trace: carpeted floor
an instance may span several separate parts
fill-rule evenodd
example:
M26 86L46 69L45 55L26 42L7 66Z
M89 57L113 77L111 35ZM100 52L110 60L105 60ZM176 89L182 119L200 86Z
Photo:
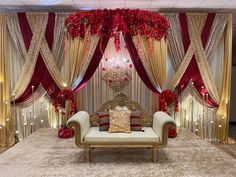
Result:
M236 177L236 159L208 143L201 140L196 136L186 130L181 130L177 138L169 141L168 147L159 150L159 161L155 164L151 162L151 156L150 149L128 149L124 148L106 149L95 149L93 152L93 163L85 163L83 160L83 150L75 147L73 139L69 139L65 140L57 138L55 130L49 129L41 129L23 141L17 144L0 155L0 177L83 177L87 176L96 177L105 176L109 177L118 176L122 177L143 176L159 177L163 176L174 177L187 176L185 177L198 176L215 176Z

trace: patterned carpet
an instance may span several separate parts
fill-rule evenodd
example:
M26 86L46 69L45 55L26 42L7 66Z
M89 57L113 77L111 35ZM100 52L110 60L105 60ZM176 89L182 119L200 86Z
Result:
M199 176L197 177L215 176L236 177L236 160L229 155L208 143L201 140L196 136L186 130L181 130L177 138L169 141L168 147L159 150L159 161L155 164L151 162L151 153L150 149L129 149L125 148L105 149L95 149L93 152L93 163L85 163L83 160L83 150L75 147L73 139L69 139L65 140L57 138L55 130L49 129L41 129L22 141L0 155L0 177L83 177L87 176L92 177L97 177L104 176L111 177L115 176L126 177L136 176L135 177L147 176L158 177L164 176L173 177L182 177Z

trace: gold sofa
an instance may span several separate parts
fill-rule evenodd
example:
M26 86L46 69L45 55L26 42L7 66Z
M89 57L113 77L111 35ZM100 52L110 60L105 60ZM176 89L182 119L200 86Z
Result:
M147 147L152 149L152 159L154 163L157 162L158 156L158 148L166 147L168 139L168 127L176 127L175 121L167 114L163 112L157 112L153 115L148 114L139 104L134 101L130 100L124 93L120 93L112 100L108 101L102 105L98 111L90 116L86 111L81 111L72 116L67 122L67 127L73 127L75 131L75 144L79 147L85 148L85 161L91 161L91 157L92 149L100 147L104 148L107 147ZM96 113L99 112L109 111L109 109L113 109L118 106L125 106L129 109L134 111L137 110L141 112L141 119L143 126L143 131L133 131L130 133L109 133L106 131L99 131L98 124L97 115Z

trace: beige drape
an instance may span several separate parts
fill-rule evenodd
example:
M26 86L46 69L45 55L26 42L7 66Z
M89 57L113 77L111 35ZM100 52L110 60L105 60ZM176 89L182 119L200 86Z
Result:
M23 39L21 32L20 25L19 26L19 21L18 17L16 13L12 13L10 14L6 14L5 16L9 31L11 35L12 39L14 42L15 47L19 54L19 59L24 63L26 58L27 52Z
M0 146L9 146L13 144L14 142L14 121L12 116L10 100L10 94L8 70L8 65L7 38L8 33L7 32L7 25L5 19L3 15L0 15L0 127L1 125L0 134Z
M230 99L231 81L232 61L232 15L228 15L228 19L226 28L225 33L225 43L224 52L225 50L224 59L225 59L223 69L223 75L222 92L220 100L220 104L217 113L217 127L216 127L218 130L216 135L223 143L227 143L228 141L228 137L229 119Z
M65 63L65 70L67 86L71 88L75 82L75 81L80 82L82 79L84 75L91 60L99 40L99 37L95 35L91 36L90 33L86 33L84 40L80 38L72 39L68 37L66 40L66 53L65 58L66 56Z
M154 39L150 40L146 38L139 35L133 37L133 41L134 43L141 60L147 74L154 87L160 92L164 89L166 80L166 69L167 49L167 44L165 38L163 38L160 40L156 40Z
M185 54L182 40L181 33L181 29L179 19L179 14L177 13L168 13L163 15L168 19L169 22L170 32L167 37L168 43L169 54L174 68L176 72L182 62L183 59Z
M227 21L227 14L219 13L218 12L215 16L214 21L212 25L212 26L205 49L206 55L209 62L210 63L213 57L213 54L220 40L223 35Z
M54 36L52 48L52 54L58 67L60 71L62 76L64 76L64 70L65 52L64 47L65 42L64 27L64 23L66 16L67 18L68 13L56 13L55 25L54 30ZM65 78L64 79L65 81Z

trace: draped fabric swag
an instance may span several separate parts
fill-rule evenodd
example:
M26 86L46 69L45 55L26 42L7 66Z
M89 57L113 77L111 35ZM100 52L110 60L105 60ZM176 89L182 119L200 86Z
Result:
M224 59L223 72L222 87L220 103L217 113L217 125L218 125L217 129L218 129L217 133L217 137L223 141L225 143L229 142L228 141L229 118L230 104L230 98L231 82L232 62L232 15L228 15L227 18L227 24L226 29L224 34L225 38L224 45L224 52L225 50Z
M62 88L63 80L52 55L51 50L53 42L55 19L55 13L44 14L33 16L33 15L28 18L25 13L18 13L18 19L21 32L25 46L28 51L23 69L21 73L19 81L13 91L15 93L15 97L16 103L20 103L24 102L28 100L32 97L32 93L38 89L40 82L44 88L50 96L50 97L55 98L57 94L60 90ZM26 78L23 83L22 78ZM40 29L40 33L36 31ZM34 20L37 23L33 23ZM34 28L33 33L31 32ZM42 72L39 71L46 71Z
M66 44L66 51L67 49L66 56L66 60L65 64L66 72L66 78L67 86L70 88L75 87L80 84L84 76L89 64L91 61L95 50L97 45L98 45L99 37L95 36L91 36L88 31L85 37L85 39L77 38L79 39L71 40L67 39Z
M137 72L142 80L148 88L152 91L157 94L159 94L159 92L155 86L154 86L149 78L144 66L139 56L132 39L129 35L126 35L125 38L125 42L127 46L127 48L129 52L131 59Z
M18 103L16 109L16 128L18 131L18 138L23 140L24 136L25 123L30 131L30 124L34 122L36 129L43 126L48 125L48 122L50 126L55 127L58 115L54 113L53 109L47 108L46 103L51 100L47 95L44 100L42 97L46 94L45 89L41 82L36 90L34 88L34 97L31 97L23 102ZM18 14L7 14L5 17L8 25L9 33L8 38L9 48L9 56L10 64L9 66L11 86L11 93L14 93L14 89L17 83L20 79L21 72L24 67L25 59L20 51L24 51L25 46L21 32L19 32L20 28ZM54 66L50 69L50 73L54 72L56 69L60 71L62 77L64 74L64 21L67 15L66 13L56 13L54 16L53 12L50 16L50 24L55 18L54 27L50 29L51 34L47 34L52 38L53 36L52 45L52 51L53 59L51 56L49 60L54 60ZM48 22L47 13L27 13L26 16L30 26L33 30L36 20L37 22L40 18L44 18L46 24ZM34 110L34 113L37 118L35 120L32 115L32 110ZM54 116L47 116L48 112L52 112ZM40 73L39 77L42 77L43 72ZM27 71L26 74L30 74ZM49 52L44 52L47 54ZM40 52L43 53L43 51Z
M222 91L220 87L223 86L223 80L226 79L223 75L220 67L222 62L217 63L218 68L216 69L220 72L217 73L210 69L209 65L215 69L213 65L215 61L224 61L216 59L218 56L213 56L216 50L223 33L227 33L225 28L228 18L230 18L228 14L173 14L165 14L170 21L170 26L172 33L168 36L169 44L168 45L173 65L177 71L172 81L168 82L169 87L177 86L178 91L183 93L185 87L188 87L187 91L195 97L193 98L203 105L207 105L217 109L221 101L222 103L222 96L220 99L220 95ZM214 123L217 139L224 142L228 142L226 136L218 132L222 132L221 127L225 130L227 129L224 125L228 125L228 119L229 115L225 115L222 122L222 115L217 117ZM181 44L179 45L176 43L183 43L186 54L183 57L183 48ZM201 38L202 36L202 45L200 42L199 34L202 30ZM225 51L223 59L227 56L229 51ZM180 31L182 31L182 41L179 37ZM184 113L180 111L180 117L183 118ZM184 119L180 125L184 126ZM195 52L194 58L190 58ZM184 58L180 65L181 58ZM181 30L177 29L180 25ZM225 37L224 41L228 41ZM228 65L230 71L231 66ZM194 81L192 85L190 81ZM205 50L202 49L205 45ZM227 36L228 39L232 37ZM211 118L207 121L213 120ZM192 89L189 89L190 85ZM214 77L211 75L214 74ZM180 82L178 83L179 78ZM190 47L194 44L194 46Z
M154 40L149 40L146 38L139 35L133 37L133 41L136 49L147 74L154 87L160 92L164 89L166 80L166 68L167 48L167 44L165 38L160 39L162 40L158 40L152 39Z
M206 109L211 108L218 110L217 117L214 122L216 139L222 142L228 142L227 132L228 128L230 98L229 100L230 87L232 31L232 17L227 14L204 13L200 14L182 13L169 13L163 15L168 19L170 26L170 31L167 39L155 40L148 40L141 36L124 36L124 40L129 54L135 69L132 69L132 82L125 90L131 94L131 97L139 101L144 101L149 111L153 111L153 105L159 93L168 88L177 91L180 96L180 112L174 115L175 119L179 117L181 121L180 126L187 126L187 122L185 114L186 108L181 108L181 103L190 98ZM101 69L100 62L104 56L105 50L108 44L109 39L105 36L101 37L87 33L84 39L77 38L73 40L67 35L64 42L64 21L67 15L66 13L34 13L30 14L22 13L16 14L8 14L1 17L1 36L2 42L1 51L7 51L6 46L11 46L8 52L1 53L1 67L13 68L16 67L16 71L11 73L9 70L1 69L0 92L2 115L3 119L1 124L4 128L6 117L10 117L10 104L3 104L7 100L15 100L19 108L24 108L24 111L17 111L17 124L23 124L25 121L20 121L22 113L32 109L32 102L37 100L46 94L45 100L52 102L65 83L70 88L77 94L78 111L84 108L92 112L100 105L109 98L113 97L113 93L107 89L107 93L102 96L98 96L96 92L97 86L104 86L105 81L101 80ZM51 106L49 106L48 112L44 111L44 116L48 115L50 126L55 126L57 122L58 117L54 114ZM189 123L192 132L194 129L194 121L190 119ZM7 64L8 58L12 61L19 60L15 64L11 63ZM4 78L9 77L5 74L9 74L10 80L9 84ZM223 42L224 49L218 50ZM6 39L7 35L12 37L12 40ZM96 97L96 105L94 102L95 98L91 98L92 95ZM219 72L214 72L215 68L218 68ZM220 68L219 64L223 64L223 69ZM8 113L4 112L6 105ZM201 114L208 114L204 110ZM148 93L148 89L154 93ZM93 104L93 108L87 108ZM138 87L134 90L136 83ZM34 91L34 98L31 96ZM91 92L95 94L87 95ZM189 117L193 114L188 113ZM211 121L207 118L205 121ZM216 51L221 52L217 54Z

